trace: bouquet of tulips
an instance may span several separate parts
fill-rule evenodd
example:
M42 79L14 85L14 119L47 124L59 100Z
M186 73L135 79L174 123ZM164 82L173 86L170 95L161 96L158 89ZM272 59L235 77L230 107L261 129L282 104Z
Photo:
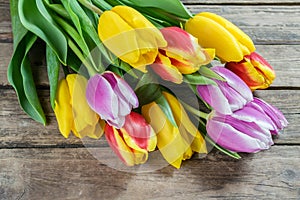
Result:
M45 54L50 88L50 101L56 117L61 134L67 139L71 132L78 138L88 137L96 140L104 135L108 144L121 161L130 166L146 163L150 152L157 150L167 162L176 168L180 168L182 161L191 158L194 153L208 154L207 145L213 146L224 153L238 159L240 152L252 153L267 149L273 144L272 135L276 135L288 124L285 118L279 110L261 99L254 97L252 91L267 88L275 78L274 70L255 50L255 46L249 36L229 21L214 13L202 12L193 16L179 0L73 0L10 0L14 43L14 52L8 68L8 79L16 92L21 106L30 117L39 122L46 124L45 116L38 97L32 73L29 52L38 40L44 41L46 48Z

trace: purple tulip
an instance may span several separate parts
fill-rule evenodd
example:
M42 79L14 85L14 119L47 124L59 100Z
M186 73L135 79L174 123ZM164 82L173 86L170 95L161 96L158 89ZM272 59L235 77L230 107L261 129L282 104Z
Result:
M213 67L212 70L224 78L227 81L214 80L218 86L212 85L198 85L197 90L201 98L211 106L215 110L220 113L225 114L231 114L235 111L242 108L249 102L253 100L253 96L251 91L247 85L239 77L229 70L223 67Z
M268 116L273 123L274 130L270 130L273 135L278 135L279 131L286 127L288 124L288 122L284 116L281 111L280 111L275 107L269 104L261 99L255 97L251 104L253 106L261 112Z
M261 127L256 123L252 121L247 121L234 117L230 115L225 115L214 112L207 122L207 126L206 128L209 135L216 143L225 148L232 151L237 152L243 152L252 153L257 152L261 150L267 149L273 144L272 137L270 131L264 127Z
M87 100L89 105L102 119L106 120L108 124L117 128L121 128L125 122L125 117L131 112L132 108L137 108L139 104L137 97L132 89L124 80L113 73L108 71L100 75L101 74L97 74L91 78L88 82L86 93Z
M207 123L207 131L210 137L217 143L221 146L235 152L246 152L251 153L259 151L264 149L268 149L273 143L272 138L272 134L278 134L280 130L287 126L288 122L280 111L276 108L258 98L254 98L251 102L247 103L243 108L235 111L230 115L225 115L214 111L211 113Z

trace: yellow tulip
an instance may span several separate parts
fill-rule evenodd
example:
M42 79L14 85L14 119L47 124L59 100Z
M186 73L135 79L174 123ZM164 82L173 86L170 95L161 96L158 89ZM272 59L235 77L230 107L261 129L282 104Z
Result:
M71 130L76 137L82 138L86 136L97 139L101 137L105 123L104 121L100 120L98 115L93 111L90 108L87 103L85 96L87 81L83 76L75 74L69 74L66 78L61 80L58 85L58 89L55 102L55 107L54 111L56 116L60 132L66 138L68 138Z
M158 29L140 13L134 9L130 7L126 6L116 6L108 11L106 11L100 16L98 24L98 33L100 38L106 47L118 57L125 62L131 65L131 66L140 70L143 72L146 72L146 65L152 64L157 56L159 47L165 47L167 43L162 35Z
M203 12L198 14L192 18L188 20L185 26L186 31L190 33L197 38L199 43L202 47L209 48L215 48L217 57L218 57L224 62L228 62L232 61L237 62L243 60L244 56L250 54L255 51L255 47L251 38L236 26L230 22L226 19L220 16L213 13Z
M166 98L168 102L171 107L177 126L172 125L172 124L158 105L154 102L143 106L142 109L142 113L147 121L153 128L157 135L157 146L166 161L176 168L180 168L182 161L191 158L193 152L203 153L207 153L205 141L198 130L192 123L188 117L184 109L177 99L168 93L163 93L164 97Z

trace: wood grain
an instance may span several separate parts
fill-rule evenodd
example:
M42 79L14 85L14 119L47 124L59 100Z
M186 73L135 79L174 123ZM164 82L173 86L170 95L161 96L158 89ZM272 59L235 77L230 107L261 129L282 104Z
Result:
M206 11L214 12L227 18L231 21L236 24L248 34L253 39L256 44L287 44L285 43L294 44L300 44L300 31L299 27L300 17L300 6L295 5L293 6L274 6L270 5L266 6L249 6L215 5L200 5L199 4L186 6L191 10L192 13L196 13ZM0 17L0 42L12 42L12 37L10 23L9 6L8 1L3 1L3 4L0 8L0 13L2 13ZM275 16L277 20L273 20Z
M159 200L176 199L273 199L298 199L300 191L300 169L299 165L300 159L300 147L274 146L270 150L250 155L245 154L241 160L234 160L217 153L213 152L204 159L195 158L185 162L179 171L170 166L150 173L128 173L115 170L102 164L97 160L85 149L80 148L70 149L0 149L0 199L39 199L44 196L48 199L83 199L87 200L102 199L155 199ZM96 149L101 151L104 149Z

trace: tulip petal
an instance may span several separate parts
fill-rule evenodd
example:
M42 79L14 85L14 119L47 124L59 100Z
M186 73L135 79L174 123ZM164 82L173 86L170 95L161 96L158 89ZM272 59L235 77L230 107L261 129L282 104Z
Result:
M129 166L133 166L135 163L134 153L132 152L131 148L129 148L120 135L118 131L114 128L106 124L105 129L105 136L107 141L112 149L115 153L123 162L124 163Z
M275 125L271 119L264 113L262 109L255 104L251 102L250 102L242 109L235 111L232 116L237 119L249 122L254 122L260 126L267 129L272 131L277 129Z
M253 95L251 91L244 81L243 81L235 74L229 70L223 67L213 67L212 70L217 73L225 79L229 86L230 86L236 90L241 96L245 98L247 102L249 102L253 100Z
M54 110L58 124L59 129L62 135L66 138L68 138L71 130L73 126L73 119L72 108L70 102L70 97L68 85L66 80L62 79L59 83L58 86L55 103L55 108Z
M86 95L89 106L97 113L99 114L101 118L105 120L109 119L113 119L117 117L118 115L118 107L115 105L118 105L118 99L113 90L110 84L105 78L98 74L90 78L90 79L87 86Z
M178 128L173 126L171 122L167 120L163 112L157 104L153 102L142 107L142 111L143 115L153 128L157 135L157 146L161 153L168 163L169 163L176 168L180 168L183 158L183 154L187 151L190 146L181 136Z
M137 108L139 105L138 99L132 88L126 83L126 81L111 72L105 72L102 76L106 79L107 79L113 89L119 98L126 102L127 106L129 103L133 108ZM129 114L128 112L127 114Z
M224 114L232 114L232 111L229 103L227 99L219 87L212 85L198 85L197 88L198 93L202 99L206 102L213 108L217 111Z
M151 67L162 79L173 82L178 84L182 83L183 79L183 77L182 75L176 67L172 65L171 60L167 57L160 53L159 53L157 58L156 59L155 63L151 65Z
M215 21L207 17L201 16L195 16L187 21L186 26L185 24L185 29L195 37L198 38L198 42L202 47L207 48L216 48L216 55L223 61L237 61L237 62L242 60L244 56L243 52L240 47L240 44L234 36L225 28Z
M240 131L237 130L228 124L212 119L208 121L207 125L207 129L208 133L212 139L218 143L218 144L227 149L236 152L243 152L252 153L257 152L264 149L268 149L269 145L261 141L260 140L249 136Z
M217 116L214 118L220 118L217 120L225 123L228 124L233 127L237 130L251 137L258 139L263 142L269 145L273 145L273 142L270 131L269 130L259 126L254 122L248 122L241 120L236 120L238 119L231 117L233 116L223 116L219 117Z
M197 128L195 126L191 121L183 107L175 97L169 93L165 92L163 92L164 97L166 98L172 110L176 123L180 130L180 132L183 136L189 145L190 144L191 144L192 150L199 153L207 153L206 144L204 139Z
M88 104L85 96L86 92L87 81L83 76L76 74L70 74L66 77L67 83L68 81L69 90L71 98L71 104L73 112L75 126L76 130L80 133L86 126L95 126L98 122L99 117L97 115L89 106Z
M269 116L270 120L271 119L278 129L280 129L280 130L284 128L288 125L288 122L284 116L281 111L280 111L275 107L267 103L261 99L257 98L254 98L254 103L256 104L263 109L264 113Z
M160 49L165 51L165 56L169 57L173 66L177 68L181 73L186 74L190 74L196 72L201 66L209 63L213 58L203 49L199 45L197 39L185 31L177 27L168 27L161 29L161 31L168 44L167 47Z
M139 148L145 149L148 151L152 151L154 150L156 146L157 140L155 133L151 126L148 124L143 116L137 113L133 112L130 113L130 114L126 116L125 123L123 127L134 142L135 144L139 146Z
M135 63L139 60L140 54L138 44L136 38L136 34L133 28L118 15L114 12L110 11L106 11L99 17L98 29L98 33L100 38L104 45L118 57L124 61L130 63Z
M200 16L207 17L213 20L218 23L222 26L224 27L238 40L242 47L243 48L245 49L244 52L246 55L250 53L248 52L254 52L256 48L255 47L253 42L250 37L246 34L240 29L235 25L226 19L216 14L208 12L202 12L198 14L195 16Z

